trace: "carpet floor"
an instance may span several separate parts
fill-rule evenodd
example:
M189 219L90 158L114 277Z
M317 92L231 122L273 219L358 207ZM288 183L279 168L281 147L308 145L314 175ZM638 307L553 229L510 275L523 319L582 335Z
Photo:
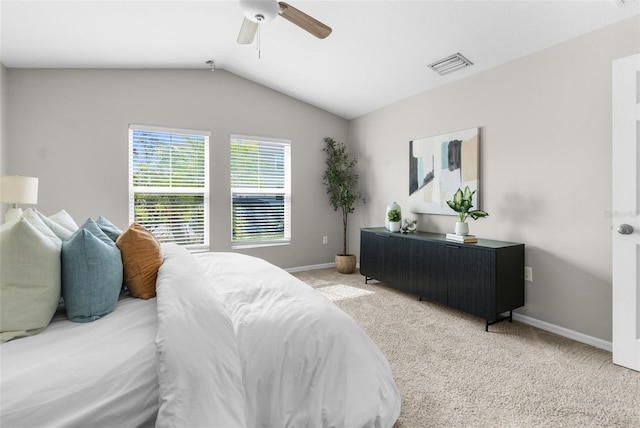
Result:
M366 284L359 273L344 275L332 268L299 272L292 274L316 289L340 285L370 292L370 294L348 292L356 297L335 297L334 303L356 320L371 337L389 360L402 400L402 411L394 428L451 427L640 427L640 373L614 365L610 353L518 322L495 324L485 333L484 320L431 302L419 301L415 296L398 291L374 280Z

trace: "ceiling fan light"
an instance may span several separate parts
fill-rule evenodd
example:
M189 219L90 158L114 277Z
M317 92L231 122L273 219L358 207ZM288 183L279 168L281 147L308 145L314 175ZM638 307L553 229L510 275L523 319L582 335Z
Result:
M254 22L267 22L272 20L279 14L279 6L277 0L240 0L240 5L245 16L250 20Z

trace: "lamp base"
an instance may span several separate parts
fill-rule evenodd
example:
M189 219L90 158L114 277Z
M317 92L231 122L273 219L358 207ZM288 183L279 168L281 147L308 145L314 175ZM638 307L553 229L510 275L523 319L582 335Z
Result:
M15 221L21 218L23 212L21 208L10 208L6 211L5 216L5 223L7 223Z

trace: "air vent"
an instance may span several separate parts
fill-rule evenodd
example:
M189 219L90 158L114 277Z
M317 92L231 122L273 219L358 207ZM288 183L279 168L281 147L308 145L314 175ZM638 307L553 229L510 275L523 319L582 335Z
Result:
M615 5L618 7L623 7L633 3L637 3L639 1L637 0L613 0Z
M473 65L473 63L459 53L457 53L448 57L437 61L428 66L441 75L444 75L463 68Z

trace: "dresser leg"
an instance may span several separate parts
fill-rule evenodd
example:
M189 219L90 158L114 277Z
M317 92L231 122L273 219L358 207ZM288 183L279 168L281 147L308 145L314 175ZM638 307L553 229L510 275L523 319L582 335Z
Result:
M500 322L508 320L511 324L512 322L512 310L509 311L509 316L499 317L495 317L497 318L492 321L486 320L485 329L486 333L488 330L489 326Z

